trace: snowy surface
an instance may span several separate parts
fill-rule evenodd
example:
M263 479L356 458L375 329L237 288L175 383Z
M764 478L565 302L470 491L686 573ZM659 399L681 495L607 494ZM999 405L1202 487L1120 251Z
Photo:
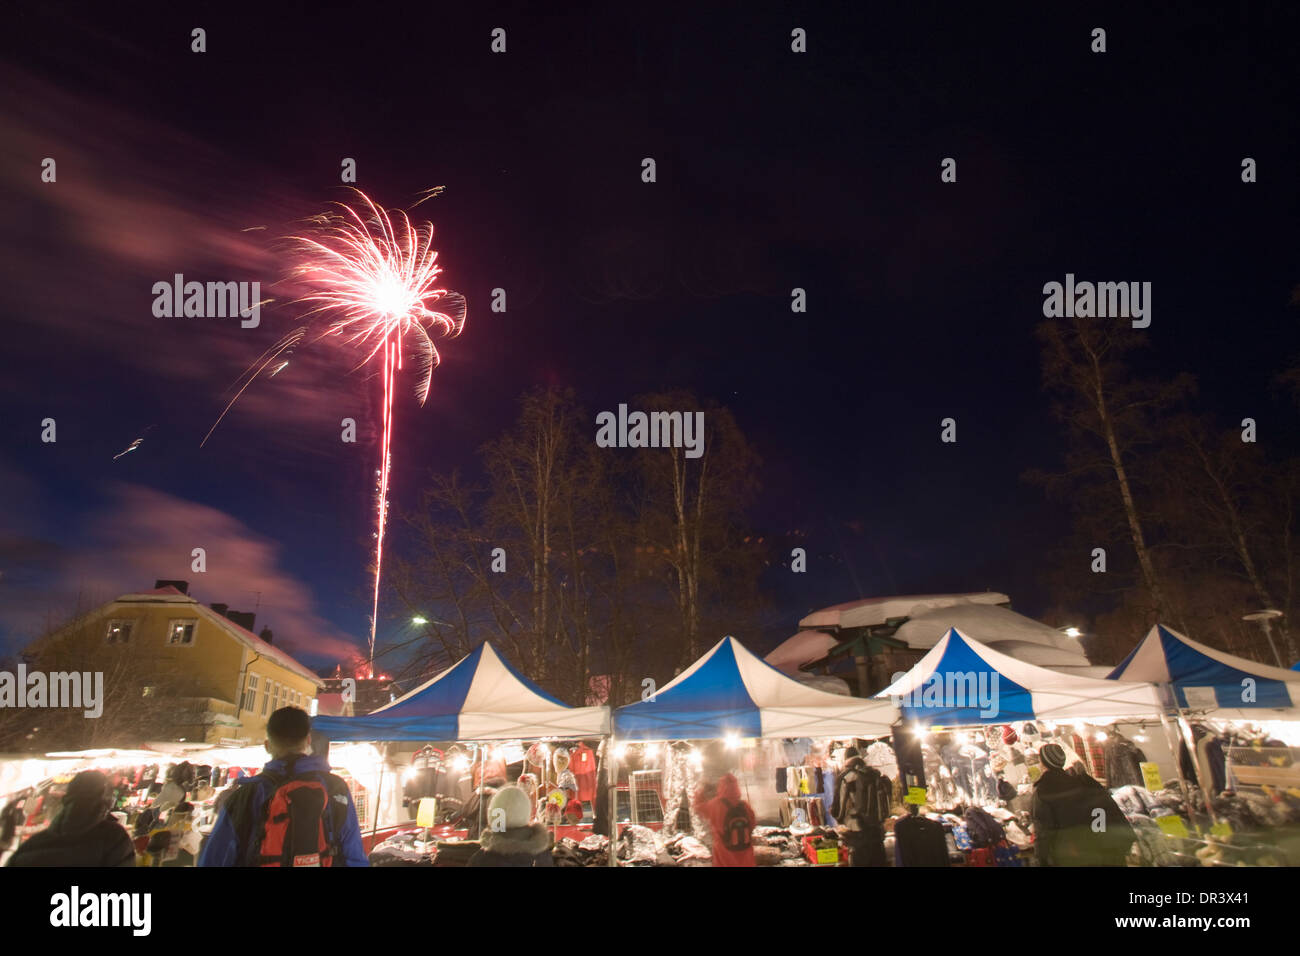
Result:
M812 613L799 622L800 628L851 628L884 624L889 618L914 617L930 609L969 604L990 605L1009 603L1010 597L998 592L974 592L969 593L876 597L836 605Z
M899 628L895 636L913 648L924 649L932 647L945 636L950 628L955 627L964 634L994 649L1025 662L1041 666L1088 666L1089 662L1078 641L1051 627L1002 607L984 604L964 603L923 610Z
M797 677L798 668L805 663L822 659L838 642L834 637L824 631L804 630L789 638L768 654L763 660L782 671Z

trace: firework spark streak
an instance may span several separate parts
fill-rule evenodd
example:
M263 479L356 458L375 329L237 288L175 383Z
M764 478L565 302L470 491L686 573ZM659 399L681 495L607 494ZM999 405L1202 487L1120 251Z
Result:
M353 190L360 200L355 207L335 202L329 212L305 219L312 227L308 235L289 237L296 261L289 278L313 290L293 301L314 306L305 314L308 324L294 330L266 350L230 387L238 389L204 438L201 447L251 384L272 366L268 379L282 371L314 322L321 321L325 326L312 342L332 337L365 352L356 369L363 368L382 353L382 398L381 459L378 475L374 589L369 646L373 662L387 514L393 428L393 399L397 373L403 369L404 343L410 342L420 373L414 390L421 406L429 395L433 370L441 360L429 331L455 336L463 329L466 311L464 296L435 286L440 273L431 222L413 226L405 212L382 209L360 190ZM417 204L438 195L445 186L427 190Z
M387 514L393 428L393 399L397 373L403 369L404 343L410 342L420 369L415 391L421 406L429 394L433 370L441 361L429 330L453 336L461 333L467 309L462 295L436 286L442 270L437 264L438 253L432 248L433 226L428 221L414 228L404 212L389 213L357 189L360 202L356 208L339 203L330 214L314 219L318 227L312 235L292 237L301 258L292 276L315 290L297 301L314 305L308 316L322 315L330 321L322 336L335 336L365 352L358 369L382 354L382 420L373 601L369 645L373 662ZM274 351L266 365L280 354Z

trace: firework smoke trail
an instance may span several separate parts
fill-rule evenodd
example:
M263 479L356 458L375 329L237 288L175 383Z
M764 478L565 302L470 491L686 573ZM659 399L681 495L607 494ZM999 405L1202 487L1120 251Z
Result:
M230 387L234 387L247 376L247 380L223 410L200 443L202 448L229 411L255 379L269 365L283 354L292 351L305 335L306 328L302 327L288 334L268 349L235 380ZM268 377L274 377L289 361L284 361L273 370Z
M382 387L383 401L374 583L368 659L373 662L390 480L394 389L397 372L403 369L403 339L411 337L421 364L421 375L415 391L422 406L430 391L433 368L441 361L428 329L454 336L461 332L465 319L465 300L460 294L434 286L441 271L433 245L433 225L426 222L414 228L404 211L392 215L359 190L355 190L361 201L358 209L338 202L333 212L317 219L316 235L293 238L303 257L293 275L317 290L297 300L317 306L308 315L323 314L333 317L323 335L337 336L346 343L370 349L357 367L366 365L383 351Z

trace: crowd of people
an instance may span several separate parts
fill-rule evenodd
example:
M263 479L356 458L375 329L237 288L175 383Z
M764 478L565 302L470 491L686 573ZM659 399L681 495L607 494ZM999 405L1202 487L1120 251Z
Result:
M110 813L115 803L110 778L96 770L75 775L51 824L18 847L5 864L12 867L243 866L369 866L356 811L347 783L330 771L327 740L313 738L309 716L299 708L287 707L275 711L267 722L265 746L270 758L259 774L241 779L219 796L216 822L206 839L195 828L184 780L168 780L167 819L141 846ZM1031 808L1035 860L1040 866L1122 866L1136 836L1107 789L1077 763L1066 770L1067 754L1051 742L1040 749L1042 773L1034 784ZM835 792L832 813L843 829L842 845L852 866L885 866L881 823L892 811L888 781L865 764L855 749L849 751ZM506 785L492 795L477 851L468 859L469 866L553 866L551 828L533 820L533 800L518 785ZM729 771L700 784L693 795L693 809L706 824L714 867L755 867L755 812L743 798L737 777ZM14 834L0 832L0 846Z

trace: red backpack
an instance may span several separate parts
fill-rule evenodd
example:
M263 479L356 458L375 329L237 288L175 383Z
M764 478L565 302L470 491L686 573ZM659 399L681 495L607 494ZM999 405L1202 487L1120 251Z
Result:
M292 758L288 765L288 775L265 771L259 776L260 786L252 783L240 786L228 807L244 850L245 865L264 867L331 867L341 852L339 837L345 825L349 799L347 785L333 775L314 772L294 775ZM256 821L250 802L259 788L265 793Z
M722 835L722 844L728 850L734 852L741 852L750 849L752 845L750 820L747 805L741 801L728 806L726 813L723 819Z

